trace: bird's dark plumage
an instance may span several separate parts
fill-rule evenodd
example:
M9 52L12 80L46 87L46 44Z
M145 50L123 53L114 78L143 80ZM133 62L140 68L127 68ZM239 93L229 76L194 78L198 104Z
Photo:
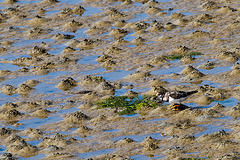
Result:
M197 91L191 91L187 92L183 91L171 91L173 92L169 92L171 93L168 95L174 99L178 99L183 97L187 97L193 94L199 92Z
M185 100L186 99L191 95L198 92L199 91L186 91L188 92L184 91L168 91L168 92L161 94L158 93L157 96L160 100L164 102L168 102L173 103L171 102L176 102L180 103L180 102Z

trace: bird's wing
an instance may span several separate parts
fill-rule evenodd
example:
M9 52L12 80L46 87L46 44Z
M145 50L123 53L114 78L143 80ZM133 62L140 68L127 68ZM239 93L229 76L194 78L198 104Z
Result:
M199 91L192 91L188 92L182 91L172 91L174 92L170 92L170 96L175 99L183 98L184 97L188 97L188 96L193 94Z
M187 97L186 92L180 91L173 91L169 93L169 96L175 99L178 99L182 97L186 97L186 95Z

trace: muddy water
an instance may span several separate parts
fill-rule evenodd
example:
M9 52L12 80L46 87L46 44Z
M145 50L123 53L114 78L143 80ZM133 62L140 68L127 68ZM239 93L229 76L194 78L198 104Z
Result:
M222 159L240 159L239 136L239 125L240 107L238 103L240 91L239 86L240 69L239 60L240 55L239 28L240 3L236 0L197 1L149 0L91 0L73 1L67 0L57 1L53 0L29 1L0 0L0 112L0 158L12 157L22 159L117 159L121 158L132 159L174 159L187 158ZM141 95L155 95L160 86L168 90L198 90L199 92L189 98L183 103L191 108L180 111L173 111L168 103L159 104L158 108L145 108L131 115L117 115L114 109L98 109L94 104L97 100L112 95L119 96L134 91ZM184 58L174 60L166 57L178 55ZM98 82L93 76L102 76L103 82ZM202 54L190 57L186 55L197 52Z

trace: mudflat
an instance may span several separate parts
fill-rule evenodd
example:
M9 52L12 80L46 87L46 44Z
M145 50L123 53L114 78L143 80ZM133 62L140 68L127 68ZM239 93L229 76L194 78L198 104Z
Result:
M239 62L240 52L240 4L238 0L193 1L185 0L103 0L61 1L55 0L31 1L5 0L0 2L0 155L0 159L19 159L23 158L42 159L105 159L113 160L126 159L196 159L240 160L240 127L239 123L240 111L239 98L240 92L240 66ZM184 107L178 110L172 110L172 104L159 102L155 97L156 93L168 91L199 91L182 102Z

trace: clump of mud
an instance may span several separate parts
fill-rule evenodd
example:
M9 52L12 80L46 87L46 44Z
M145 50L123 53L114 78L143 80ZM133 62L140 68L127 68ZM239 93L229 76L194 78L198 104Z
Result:
M65 121L69 123L80 124L84 121L87 120L88 120L91 118L80 111L76 111L78 112L75 112L69 115L65 118Z
M28 3L24 1L6 0L1 3L0 24L2 26L0 42L0 100L1 104L0 113L1 124L0 132L1 152L6 152L1 155L0 159L15 159L19 158L40 159L139 159L187 159L203 157L210 157L214 159L239 159L239 128L238 121L240 114L240 106L237 102L240 98L239 80L240 74L240 66L238 62L240 56L239 41L239 5L236 0L206 1L197 2L191 1L172 2L151 0L86 0L76 3L68 1L48 0ZM195 94L182 101L179 107L173 102L163 102L155 94L175 90L184 91L199 90ZM126 97L125 101L117 101L115 105L109 98L121 99ZM125 113L123 108L119 103L129 105ZM97 105L100 100L104 100L104 108Z
M74 78L69 77L66 79L61 80L61 81L57 86L59 89L64 90L68 90L74 87L76 87L78 82L73 79Z

